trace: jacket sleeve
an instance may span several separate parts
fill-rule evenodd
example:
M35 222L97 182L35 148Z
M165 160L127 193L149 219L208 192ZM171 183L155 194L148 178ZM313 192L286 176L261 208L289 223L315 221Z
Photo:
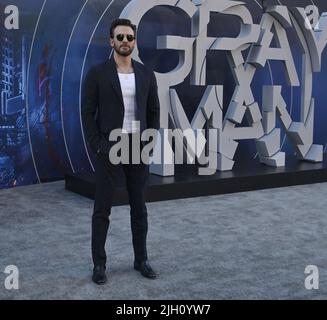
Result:
M81 112L83 127L87 142L91 149L93 153L108 153L110 148L109 141L107 141L103 134L101 134L96 121L96 116L99 105L99 91L98 82L97 71L96 67L92 67L87 74L83 84L82 95Z
M150 82L149 93L147 103L147 128L159 129L160 127L160 105L158 95L158 90L157 83L155 75L153 71L151 71L151 78Z

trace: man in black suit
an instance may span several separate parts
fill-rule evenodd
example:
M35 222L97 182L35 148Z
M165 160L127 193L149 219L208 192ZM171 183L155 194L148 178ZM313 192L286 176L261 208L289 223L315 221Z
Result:
M92 280L98 284L104 284L107 280L105 272L107 259L105 245L109 224L109 219L116 186L121 177L120 173L121 168L125 174L127 190L129 194L132 236L134 253L134 268L144 276L152 279L156 278L156 274L149 264L147 257L146 240L148 228L147 215L147 209L145 203L145 193L149 170L148 165L140 161L140 164L113 164L109 158L109 152L114 142L109 140L110 132L115 129L120 129L128 135L130 155L132 149L131 145L132 137L135 133L141 134L145 129L159 129L160 115L159 102L157 92L157 84L154 72L148 69L142 64L134 61L131 57L135 44L136 26L126 19L117 19L112 24L110 30L110 44L114 51L113 57L99 65L92 67L86 76L83 89L82 110L82 116L84 131L89 145L96 157L95 169L96 181L96 190L94 208L92 219L92 255L94 266ZM144 146L140 141L140 147Z

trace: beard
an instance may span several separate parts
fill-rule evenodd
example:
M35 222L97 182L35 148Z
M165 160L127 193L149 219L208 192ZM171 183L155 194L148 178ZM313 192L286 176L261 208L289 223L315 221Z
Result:
M127 45L125 46L122 45L118 46L115 43L114 48L115 52L119 55L126 57L131 55L133 51L134 47L131 47Z

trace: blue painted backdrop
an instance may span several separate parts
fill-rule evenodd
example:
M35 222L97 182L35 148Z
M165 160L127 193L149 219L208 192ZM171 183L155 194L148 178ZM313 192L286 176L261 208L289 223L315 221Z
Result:
M11 84L9 97L2 95L0 112L0 188L62 179L65 172L77 172L90 171L91 167L81 129L80 114L80 102L81 84L89 67L107 58L110 52L108 41L108 31L111 21L117 17L129 0L70 0L9 0L1 0L0 34L1 48L0 61L11 66L8 76ZM160 34L171 34L190 36L190 21L186 16L167 7L157 7L146 15L139 26L138 41L142 61L157 71L163 72L172 69L176 64L178 57L175 51L155 50L156 36ZM268 65L256 73L253 86L257 100L261 102L261 89L264 84L284 84L283 94L293 119L299 119L300 88L292 90L286 84L280 63L270 62L271 76ZM316 100L315 129L314 137L315 143L324 145L326 152L327 136L327 95L325 95L327 76L327 50L324 50L322 72L314 76L314 96ZM235 86L226 62L226 56L222 53L210 53L208 59L208 81L213 84L224 84L225 109ZM191 119L203 93L203 88L190 88L188 79L176 87L183 105L187 106L186 113ZM236 35L238 30L237 21L230 17L228 24L224 19L213 16L208 32L213 34ZM4 14L4 7L10 4L16 5L20 11L20 30L7 30L3 28ZM260 22L262 11L259 0L246 0L245 3L252 13L255 24ZM243 141L236 156L254 157L256 153L254 143ZM291 6L306 6L312 4L311 0L272 0L268 3L278 3ZM295 61L300 72L300 54L293 33L288 33ZM327 3L323 0L314 0L321 13L327 11ZM286 138L282 149L289 154L294 152ZM0 84L0 92L4 91L5 79L3 74Z

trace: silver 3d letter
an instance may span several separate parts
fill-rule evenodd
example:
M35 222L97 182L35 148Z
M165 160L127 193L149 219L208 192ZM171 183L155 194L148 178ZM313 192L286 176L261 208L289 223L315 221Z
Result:
M155 147L164 152L164 158L172 159L173 153L170 143L171 137L162 131L169 126L169 119L174 126L183 130L192 129L199 140L203 142L203 128L207 127L212 128L211 139L217 143L217 148L209 147L209 158L215 153L217 170L232 170L234 163L234 157L240 140L250 139L255 141L260 161L270 166L285 166L285 155L281 150L281 129L276 128L276 118L280 120L283 129L292 143L299 159L315 162L323 161L323 146L313 144L314 114L314 100L312 96L312 87L313 73L321 70L321 55L327 43L327 13L323 13L318 21L313 20L307 8L289 8L285 6L270 6L263 15L259 26L254 24L251 14L243 2L228 0L208 0L202 1L176 0L131 0L121 13L121 17L131 19L135 24L139 24L145 14L155 6L162 5L183 10L192 22L191 37L169 35L157 37L157 49L177 50L179 54L179 62L176 68L166 73L156 73L161 110L160 122L162 134ZM301 86L302 93L301 106L301 118L299 122L293 121L287 110L287 106L282 96L281 86L264 86L262 102L255 100L251 87L257 69L264 67L269 60L277 60L283 64L287 81L289 86ZM230 68L236 83L234 92L223 119L223 85L207 85L206 72L206 53L213 50L226 52ZM215 38L206 36L211 12L240 17L240 34L234 38L219 37ZM208 86L190 123L176 91L170 88L183 82L189 74L191 86ZM302 74L300 79L296 69L286 31L289 28L294 28L302 51ZM174 175L174 164L163 164L150 167L151 172L163 175ZM200 161L204 155L204 144L196 150L189 150L185 144L184 152L188 160L196 155ZM133 58L140 61L138 48L135 49ZM248 127L240 127L245 116L248 123ZM183 135L173 137L183 143ZM244 51L250 48L248 56L244 59ZM316 23L309 28L307 23L312 20ZM277 47L271 46L274 37Z

